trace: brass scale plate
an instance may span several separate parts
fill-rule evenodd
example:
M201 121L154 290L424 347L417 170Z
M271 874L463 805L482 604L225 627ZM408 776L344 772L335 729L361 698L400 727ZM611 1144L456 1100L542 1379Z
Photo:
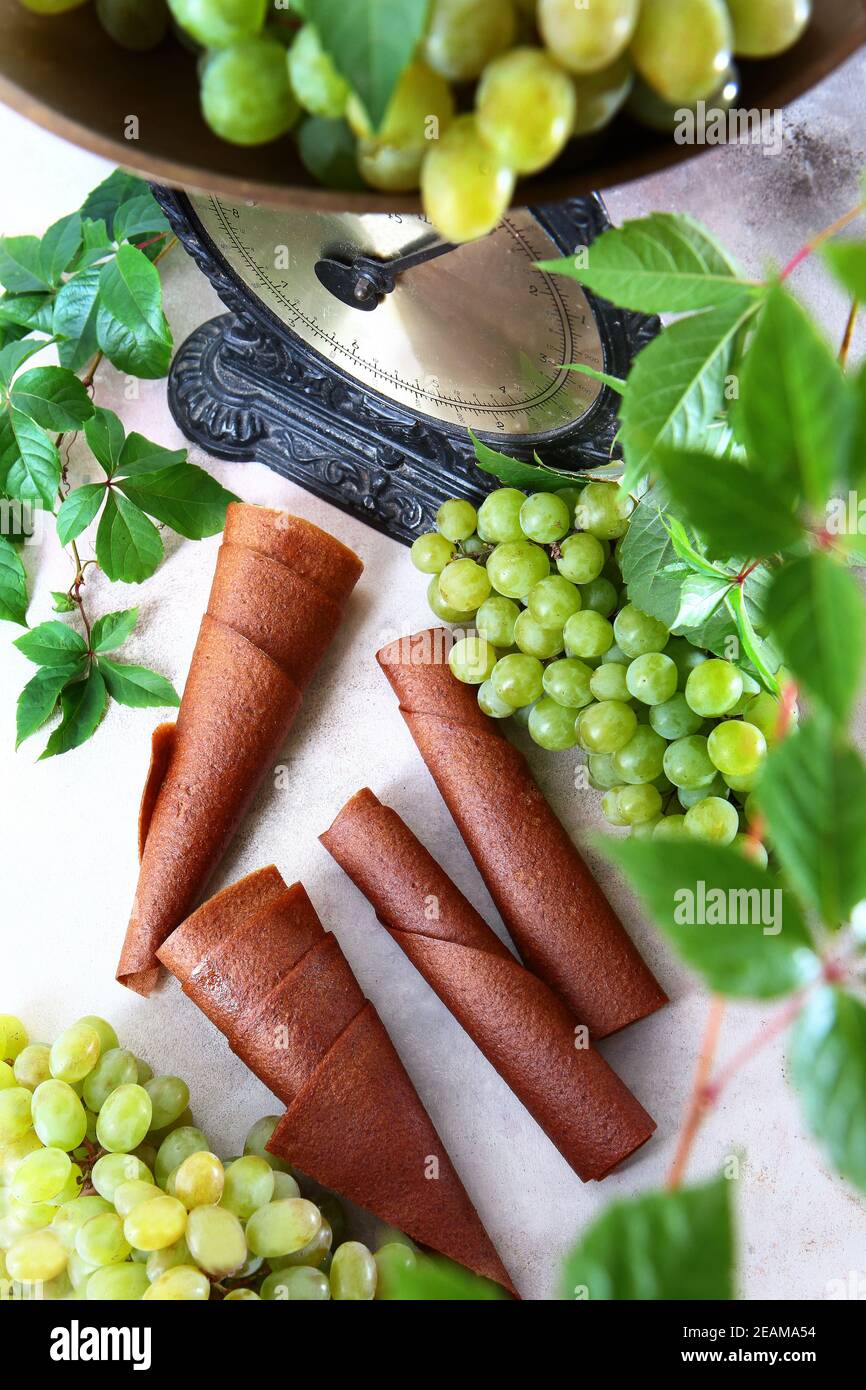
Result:
M386 260L408 252L432 236L427 218L398 214L288 213L213 196L193 196L189 199L206 233L239 279L286 327L324 359L366 388L451 430L514 437L550 436L573 427L588 411L600 393L599 383L568 368L577 361L604 370L603 346L591 307L577 281L537 271L533 262L559 257L563 252L528 210L512 211L490 236L416 267L399 277L396 289L369 313L344 305L318 282L313 267L321 256L364 254Z

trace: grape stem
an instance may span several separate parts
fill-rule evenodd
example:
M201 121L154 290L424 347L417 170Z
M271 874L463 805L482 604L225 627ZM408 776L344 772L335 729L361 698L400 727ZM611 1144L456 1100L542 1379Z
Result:
M839 364L844 368L847 364L860 307L859 301L855 298L852 303L838 356Z
M780 273L779 280L783 282L824 243L836 235L866 211L866 202L861 202L855 207L851 209L803 245Z

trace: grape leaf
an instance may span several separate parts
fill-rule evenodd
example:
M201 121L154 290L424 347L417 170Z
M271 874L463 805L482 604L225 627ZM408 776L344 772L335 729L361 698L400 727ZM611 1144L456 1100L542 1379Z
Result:
M230 502L238 500L205 471L189 463L178 463L158 471L121 478L116 485L133 504L187 538L197 540L224 530L226 509Z
M0 620L12 622L26 627L27 596L26 575L20 557L8 539L3 535L0 539Z
M66 687L61 696L62 721L52 735L39 761L65 753L79 746L93 735L105 712L108 697L104 681L97 668L92 668L86 679Z
M53 611L56 613L70 613L75 611L76 605L68 592L58 591L51 591L51 596L53 600Z
M61 470L59 453L55 444L31 418L19 410L10 407L0 427L0 484L9 495L20 500L43 504L49 508L53 507L60 481Z
M535 491L556 491L562 488L580 485L582 480L576 475L558 472L540 463L532 464L513 458L493 449L478 438L470 428L469 434L475 450L476 462L481 469L497 478L505 485Z
M854 749L837 738L825 720L813 717L797 732L785 738L770 754L761 776L759 796L761 810L767 820L771 842L786 875L803 900L816 910L829 928L837 928L847 921L853 908L866 897L866 769Z
M39 340L16 341L8 342L0 351L0 384L8 387L16 373L27 359L45 348L47 344Z
M0 300L0 318L3 322L16 324L30 331L49 335L52 333L54 296L46 293L14 294L7 293Z
M797 901L775 874L759 867L733 848L697 843L608 838L599 843L603 853L626 872L652 916L684 961L698 972L712 991L733 997L769 998L791 993L821 969Z
M118 209L129 200L147 192L147 185L143 180L121 169L116 169L89 194L81 209L82 217L98 222L103 221L110 236L114 234L114 219Z
M806 690L841 722L847 718L862 675L866 650L863 598L856 581L848 571L821 552L812 552L787 563L776 571L767 597L766 614L784 663Z
M187 456L186 449L170 450L152 442L137 432L132 432L125 440L117 466L117 472L126 477L133 477L142 473L153 473L175 464L185 463Z
M161 288L158 272L144 254L126 242L119 249L116 256L101 268L97 314L97 338L100 348L118 369L143 378L157 378L166 375L171 359L172 335L161 306Z
M735 1297L733 1284L735 1257L729 1182L721 1177L708 1183L674 1191L648 1193L636 1198L614 1201L584 1232L578 1244L566 1259L562 1283L562 1298L597 1301L730 1300Z
M350 0L307 0L306 7L309 18L317 29L323 46L338 70L358 95L375 128L380 126L400 77L410 62L425 29L430 0Z
M570 257L538 263L541 271L572 277L601 297L622 308L647 314L682 313L717 306L731 299L742 300L743 294L763 294L765 286L744 280L722 247L701 224L684 214L656 213L605 231L585 252L586 265L581 257Z
M96 333L100 271L96 267L76 273L60 288L54 301L53 322L53 333L59 338L58 351L62 365L76 371L85 366L99 350Z
M97 532L96 543L97 561L109 579L126 582L141 582L155 571L163 555L162 540L155 526L139 509L121 494L113 491L108 494Z
M92 453L109 478L115 473L123 456L126 439L123 424L114 412L104 408L98 408L85 426L85 436Z
M697 628L706 622L724 600L726 594L730 588L730 581L692 572L683 582L680 597L680 606L672 625L672 630L679 631Z
M82 221L80 212L76 211L61 219L48 228L41 241L40 254L40 262L44 276L53 287L59 285L62 276L76 256L80 247L82 238Z
M62 367L48 366L27 371L16 379L10 394L12 404L44 429L61 432L78 430L93 413L93 405L86 388L72 371Z
M567 364L567 369L589 377L600 382L608 387L620 396L624 395L627 383L625 379L617 377L582 363Z
M739 551L745 551L754 558L762 558L795 545L803 536L802 525L786 506L778 488L767 482L762 473L733 460L721 461L697 452L660 449L655 454L654 466L680 513L703 538L711 555L726 558Z
M102 653L114 650L120 646L134 630L138 617L139 609L135 607L127 610L109 613L98 619L93 626L91 640L92 651Z
M866 301L866 242L849 240L832 240L823 247L821 253L837 280L861 303Z
M826 1149L839 1173L866 1193L866 1009L859 1000L835 987L824 986L809 998L795 1026L791 1049L792 1077L800 1096L809 1127L815 1137Z
M41 243L36 236L19 236L15 237L0 237L0 283L9 291L19 293L50 290L53 286L44 273L41 260Z
M57 515L56 527L58 538L63 546L68 545L87 529L94 519L107 495L105 486L101 484L87 484L72 491L61 505Z
M105 657L98 657L98 665L111 695L118 703L137 708L176 707L180 704L179 696L170 682L157 673L142 667L114 662Z
M62 622L51 620L39 625L15 640L14 644L28 660L40 666L59 667L76 663L87 654L87 644L82 636L73 628Z
M632 515L629 528L619 548L619 560L630 600L640 609L671 628L680 606L682 586L689 572L686 564L679 561L655 491L651 489L639 503Z
M363 180L359 170L356 138L344 120L310 116L302 121L296 133L298 152L305 167L319 182L328 188L354 191L363 187Z
M83 661L75 664L41 668L22 691L17 703L16 714L16 749L26 739L41 728L54 711L63 689L83 672Z
M171 232L170 224L156 201L149 192L139 193L123 202L118 208L114 216L113 234L116 241L120 242L147 234L152 235Z

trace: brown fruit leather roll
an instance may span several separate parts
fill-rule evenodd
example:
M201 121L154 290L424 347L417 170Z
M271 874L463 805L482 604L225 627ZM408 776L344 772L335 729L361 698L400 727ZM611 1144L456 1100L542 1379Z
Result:
M116 978L146 996L158 979L157 948L194 907L247 810L266 773L277 758L309 684L342 619L344 607L362 570L360 559L338 541L310 523L278 511L233 502L228 508L224 541L220 549L208 607L200 629L176 724L163 724L155 731L151 766L143 793L139 822L140 875Z
M272 866L248 877L212 898L168 937L157 954L205 1014L223 1031L231 1047L288 1108L268 1147L313 1179L357 1203L419 1242L515 1292L510 1280L372 1004L365 999L334 935L325 932L302 885L287 887Z
M659 1009L668 999L623 928L599 886L541 792L523 756L479 708L475 689L454 679L446 661L451 636L443 629L432 629L393 642L378 652L377 659L399 700L401 713L450 811L527 968L548 984L596 1039L604 1037Z
M378 918L583 1181L602 1178L651 1137L656 1125L592 1045L579 1046L573 1017L547 986L521 966L393 809L382 805L369 789L363 789L347 803L320 841L371 903Z

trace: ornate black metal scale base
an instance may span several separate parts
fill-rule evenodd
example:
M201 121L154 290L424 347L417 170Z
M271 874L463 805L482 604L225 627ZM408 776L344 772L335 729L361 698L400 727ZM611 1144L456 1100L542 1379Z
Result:
M157 189L156 193L182 243L214 285L230 313L205 323L180 347L168 383L170 407L182 431L215 457L259 461L398 539L409 541L428 526L441 500L454 495L481 497L488 481L474 465L469 428L497 450L576 472L609 466L616 425L616 398L608 388L569 367L578 361L621 377L658 326L655 321L598 303L573 280L540 272L534 262L576 252L610 225L600 196L576 199L552 207L515 211L485 240L457 248L441 243L423 217L273 211L251 204Z

